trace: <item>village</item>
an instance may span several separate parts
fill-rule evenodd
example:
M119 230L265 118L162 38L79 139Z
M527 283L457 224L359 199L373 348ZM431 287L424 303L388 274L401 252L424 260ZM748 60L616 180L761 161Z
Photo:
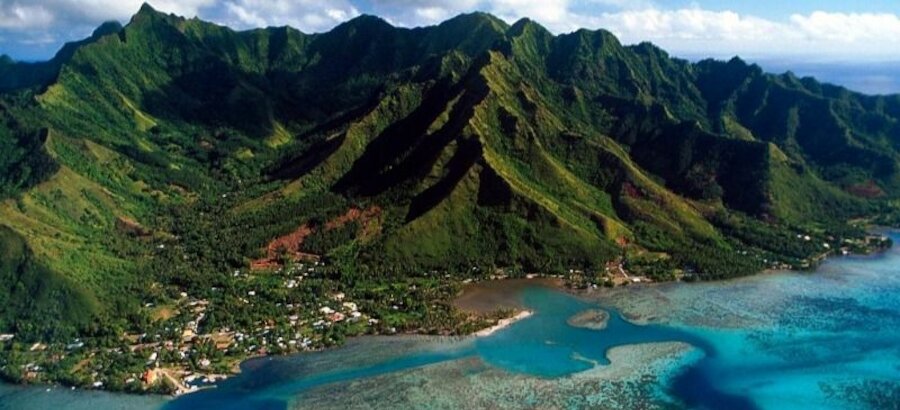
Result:
M545 275L502 270L484 272L473 266L470 278L454 280L446 273L433 272L423 273L423 278L366 288L341 290L341 284L327 278L335 269L318 260L306 259L281 265L269 263L264 266L229 271L230 288L211 287L202 295L195 296L186 291L179 291L163 304L148 302L142 307L156 319L145 333L123 333L116 341L74 339L62 344L19 343L14 334L0 334L0 347L16 352L4 366L7 378L26 383L66 380L66 384L73 387L181 395L210 387L240 371L239 364L250 358L318 350L341 343L345 337L367 334L421 333L468 334L497 322L474 322L454 314L453 309L434 301L452 299L458 286L476 280L501 280L511 276L531 278L551 276L560 279L573 288L613 287L673 280L693 281L695 273L688 265L673 269L665 255L641 253L643 261L634 255L611 261L600 271L595 272L574 268L563 274ZM830 255L868 253L889 246L889 239L879 234L848 239L799 233L792 239L810 249L820 250L813 257L788 261L768 259L766 254L737 250L738 257L758 258L765 268L773 270L810 269ZM221 319L223 312L246 312L246 318ZM456 325L457 332L447 332ZM429 329L423 323L433 323Z
M144 307L159 314L155 332L123 335L117 347L103 347L90 345L77 338L62 347L38 343L22 348L21 382L36 383L47 380L46 372L76 361L67 371L85 375L71 380L79 387L173 394L178 395L208 387L239 371L238 363L249 358L273 354L285 354L319 349L338 343L343 334L388 333L396 329L371 329L381 322L362 312L359 306L342 292L330 292L311 309L308 305L276 303L272 306L278 313L247 328L213 327L207 324L213 301L180 292L177 299L169 306L157 306L148 302ZM289 291L299 288L305 279L317 275L325 267L324 263L314 262L310 264L299 263L286 268L277 268L264 276L269 279L278 278L278 284L269 287L257 286L271 281L256 280L258 276L248 271L234 270L231 276L245 283L247 290L236 300L249 307L268 303L260 300L263 294L274 290ZM2 334L0 343L15 343L15 334ZM117 379L110 373L115 366L106 364L133 364L115 372ZM391 308L398 311L404 303L398 302Z

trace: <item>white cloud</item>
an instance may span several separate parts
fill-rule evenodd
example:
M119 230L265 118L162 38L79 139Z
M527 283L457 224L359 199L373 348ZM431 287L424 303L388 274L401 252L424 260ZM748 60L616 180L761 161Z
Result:
M886 13L877 14L871 13L832 13L817 11L805 16L794 13L790 18L791 23L807 38L814 41L834 41L848 43L867 41L894 43L900 42L900 17L894 14Z
M241 27L257 27L289 25L306 32L323 31L360 14L357 8L347 0L229 0L224 3L227 14L223 21Z
M549 28L562 30L569 27L567 20L569 14L570 0L458 0L450 2L441 0L373 0L372 5L375 13L383 16L395 23L406 27L434 24L439 23L458 14L477 10L489 12L506 21L511 23L523 17L528 17L540 22ZM593 1L618 1L616 0L589 0Z
M654 2L650 0L587 0L587 2L596 5L612 7L623 10L642 9L655 8L656 6Z
M0 0L0 28L7 29L19 29L46 28L53 24L86 24L95 25L108 20L125 21L138 10L145 0L44 0L39 2L16 0ZM214 5L217 0L151 0L150 4L157 9L163 11L191 17L197 15L201 8Z
M53 15L47 10L41 6L13 3L6 4L0 2L0 28L5 29L19 29L49 25L53 20Z
M262 27L267 25L266 19L260 16L255 12L231 2L225 4L226 10L243 24L258 27Z
M408 27L436 24L461 13L482 9L482 0L459 0L450 2L439 0L372 0L372 12L385 18L395 24Z
M284 0L149 0L155 9L189 17L196 16L240 29L269 26L291 25L306 32L321 32L364 12L379 15L394 24L408 27L435 24L461 13L478 10L490 12L511 23L523 17L532 18L558 34L582 28L605 28L615 33L625 44L649 40L676 54L727 56L738 54L748 56L806 55L853 58L864 55L873 59L900 59L900 18L897 13L843 13L820 11L785 16L781 19L763 18L734 11L705 9L697 5L676 9L666 8L664 1L652 0ZM144 0L0 0L0 35L6 38L5 49L11 44L46 43L48 39L73 40L86 36L100 23L107 20L127 21L138 9ZM49 54L58 46L47 45L42 53ZM22 47L28 52L39 48Z
M568 25L569 7L569 0L490 0L490 10L499 16L508 20L516 20L523 17L527 17L538 21L552 29Z
M435 22L443 20L449 17L450 11L444 8L440 7L424 7L422 8L417 8L413 11L417 17L427 22Z
M654 8L588 15L574 15L569 17L579 25L610 30L626 43L650 41L677 53L697 55L703 54L721 57L730 55L761 56L794 55L827 58L865 57L879 59L900 59L900 18L894 14L848 14L817 11L806 15L795 14L784 21L776 21L729 11L712 11L694 7L674 10L665 10Z
M693 40L697 39L734 41L771 39L785 34L783 27L776 23L751 16L744 16L731 11L710 11L697 8L670 10L649 9L614 13L604 13L595 18L587 17L584 20L617 33L627 41L634 41L660 39L674 39Z

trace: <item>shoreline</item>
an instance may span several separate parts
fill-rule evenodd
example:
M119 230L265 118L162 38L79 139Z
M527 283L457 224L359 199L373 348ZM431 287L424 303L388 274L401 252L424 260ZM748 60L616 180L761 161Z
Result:
M476 315L485 316L493 314L502 308L516 311L526 310L518 296L520 290L527 287L540 286L555 288L565 288L562 278L548 276L537 277L489 279L466 283L464 282L461 290L451 302L454 307L464 312Z
M476 338L487 337L517 322L533 315L533 311L525 309L517 302L510 303L509 295L526 286L541 286L553 288L579 298L593 299L614 290L624 290L628 288L650 288L680 284L690 285L695 283L680 280L638 283L612 288L577 288L568 286L563 278L552 275L521 278L505 278L484 280L467 284L466 288L451 301L456 308L476 315L504 308L514 309L517 313L510 317L499 319L496 324L463 336ZM845 255L835 252L829 252L811 270L795 269L764 269L754 274L708 282L727 282L774 274L793 273L817 273L824 264L831 260L852 257L858 258L877 257L891 250L894 246L890 246L866 253L852 253ZM169 394L104 389L74 388L80 390L139 396L153 396L164 397L170 400L199 391L216 388L216 383L192 389L184 389L183 382L177 391ZM466 307L460 301L467 291L482 295L496 293L500 294L502 301L490 300L485 304L476 308ZM243 364L252 360L268 357L279 357L285 355L254 354L235 361L231 365L232 372L223 376L227 378L239 375ZM59 383L35 384L2 382L12 386L39 387L59 387L69 389L73 387ZM900 231L895 228L883 228L882 234ZM288 355L313 353L319 350L296 352ZM635 324L644 324L634 318L625 318ZM430 336L422 333L413 332L408 335ZM395 337L391 334L383 334L384 337ZM695 282L703 283L708 281Z
M524 310L511 317L498 320L496 325L480 330L471 335L475 337L486 337L491 335L498 331L510 326L519 321L527 318L533 315L535 312L528 310Z

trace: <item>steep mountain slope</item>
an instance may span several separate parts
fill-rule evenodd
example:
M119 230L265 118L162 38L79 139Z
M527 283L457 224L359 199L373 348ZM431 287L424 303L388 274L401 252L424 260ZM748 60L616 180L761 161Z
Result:
M462 15L432 28L400 29L372 16L359 17L322 34L305 34L287 27L237 32L205 22L164 15L145 5L126 26L104 25L90 39L66 46L52 62L29 66L2 61L0 145L1 247L9 256L3 265L4 285L2 327L39 338L65 331L139 330L148 323L148 301L166 303L182 291L204 295L229 285L225 273L254 266L273 266L313 253L333 267L328 277L342 286L438 271L467 275L488 274L494 270L556 272L582 271L602 277L605 263L624 259L660 278L695 269L705 279L751 273L781 261L796 264L825 251L821 244L849 232L847 220L890 214L900 190L900 96L865 96L807 78L768 74L739 60L692 63L672 58L651 44L623 46L610 32L583 30L557 37L528 19L510 26L487 14ZM41 318L60 313L105 320L99 328L66 317L35 328L26 300L37 287L57 296L58 304L42 304ZM797 233L812 234L817 240L796 242Z

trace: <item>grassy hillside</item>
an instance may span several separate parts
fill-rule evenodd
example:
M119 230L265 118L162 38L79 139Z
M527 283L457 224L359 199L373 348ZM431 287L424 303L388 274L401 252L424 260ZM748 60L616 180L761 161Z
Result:
M0 299L3 308L0 312L0 323L3 329L17 334L26 339L48 337L52 339L76 336L75 329L89 324L85 322L98 308L97 303L77 282L58 273L41 264L28 249L24 240L18 234L3 226L0 230Z

